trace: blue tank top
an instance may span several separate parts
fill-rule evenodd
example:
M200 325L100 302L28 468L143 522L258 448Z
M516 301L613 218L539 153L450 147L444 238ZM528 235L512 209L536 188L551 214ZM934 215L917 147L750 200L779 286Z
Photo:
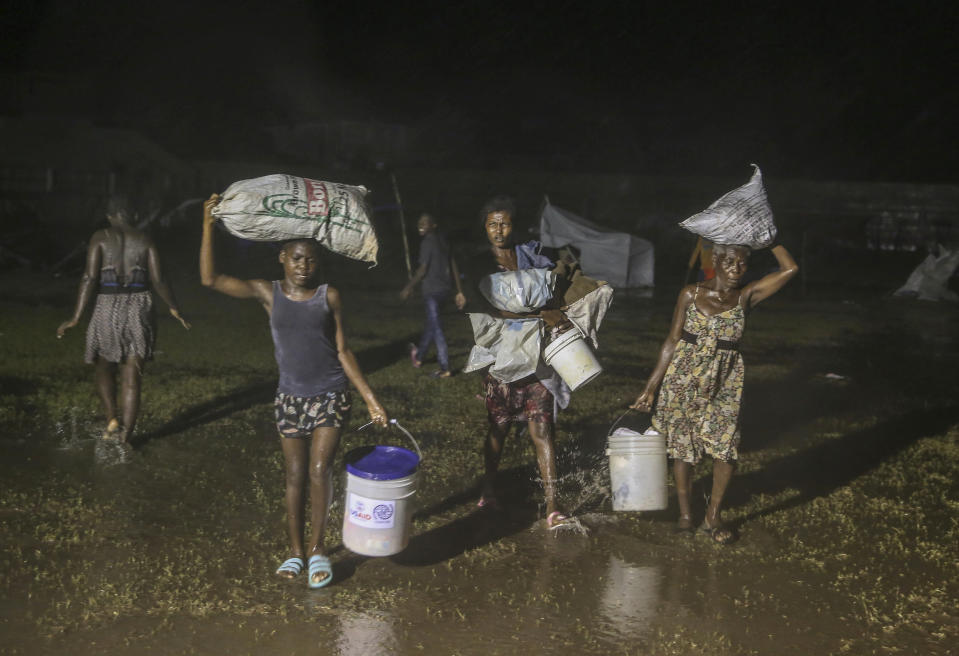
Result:
M279 373L278 392L301 397L309 397L346 389L347 378L338 358L334 335L335 325L327 303L327 284L319 286L312 298L304 301L292 301L283 293L279 281L273 281L273 302L270 323Z

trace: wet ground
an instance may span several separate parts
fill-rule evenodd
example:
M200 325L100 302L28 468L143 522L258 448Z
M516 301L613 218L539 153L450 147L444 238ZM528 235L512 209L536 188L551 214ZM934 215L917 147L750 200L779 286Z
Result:
M610 424L639 389L669 321L670 299L622 298L600 337L605 374L574 395L574 404L559 422L560 489L564 505L577 513L583 530L547 531L528 437L518 434L508 443L500 480L501 512L476 509L484 411L476 377L430 380L403 360L403 346L419 327L417 306L391 308L398 318L385 328L357 302L350 321L354 348L382 402L419 440L425 457L410 545L397 556L367 559L340 545L343 481L338 479L328 543L334 544L334 583L310 592L303 576L289 583L270 575L284 556L281 460L269 420L273 379L269 339L261 309L196 294L191 336L161 324L160 349L144 383L144 410L135 450L123 452L96 439L102 428L89 370L80 365L82 334L60 343L35 337L53 333L64 308L62 288L50 283L48 303L5 301L0 321L2 405L0 444L0 653L141 654L532 654L556 652L599 654L954 654L959 636L957 549L959 538L959 437L956 308L876 299L783 299L752 318L744 351L749 379L743 413L744 449L726 515L740 539L726 548L673 530L675 507L651 513L613 513L603 443ZM347 434L341 453L360 444L403 442L395 431ZM452 323L453 358L465 359L466 325ZM696 495L709 487L708 469L699 468ZM367 421L359 402L353 426Z

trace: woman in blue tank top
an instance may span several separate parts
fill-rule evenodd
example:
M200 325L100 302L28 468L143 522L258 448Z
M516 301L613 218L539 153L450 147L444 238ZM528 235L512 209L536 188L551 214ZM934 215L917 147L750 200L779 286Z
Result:
M243 280L216 272L213 250L213 208L220 201L216 193L205 202L200 257L201 284L230 296L258 300L269 315L279 373L279 381L274 407L285 463L287 524L291 548L290 557L277 569L277 576L294 579L303 569L308 556L309 587L323 587L332 580L332 565L325 552L324 537L332 491L332 465L343 426L347 422L351 405L348 383L352 383L366 403L372 422L385 426L388 421L387 413L376 399L347 343L343 328L340 293L328 284L317 285L318 245L314 240L295 240L285 244L278 257L284 272L283 281ZM304 510L307 479L310 485L311 531L309 547L304 549Z

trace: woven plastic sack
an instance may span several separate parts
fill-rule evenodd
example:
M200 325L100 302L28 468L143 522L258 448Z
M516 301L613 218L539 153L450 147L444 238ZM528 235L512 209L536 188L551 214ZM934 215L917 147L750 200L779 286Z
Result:
M552 297L556 282L556 274L546 269L524 269L490 274L479 281L479 289L486 299L497 309L514 313L522 313L531 312L544 306Z
M773 219L773 212L768 202L759 167L753 163L754 173L748 183L727 193L712 204L704 211L694 215L681 222L680 226L717 244L750 246L753 250L768 247L774 242L777 232Z
M221 199L212 212L233 235L255 241L282 241L305 238L314 239L330 250L353 259L376 263L378 244L365 198L368 191L365 187L320 181L284 174L275 174L267 176L235 182L221 195Z

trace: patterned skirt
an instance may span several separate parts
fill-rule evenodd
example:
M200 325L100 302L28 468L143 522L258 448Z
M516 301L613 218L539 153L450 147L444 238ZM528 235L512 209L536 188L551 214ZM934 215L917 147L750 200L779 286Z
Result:
M743 359L737 350L720 350L710 353L699 347L680 341L664 376L652 418L653 427L666 436L667 452L670 457L694 464L707 456L728 462L737 460L740 441L739 417L744 377Z
M86 336L85 362L93 363L99 358L110 362L119 363L130 357L136 357L146 361L152 360L155 341L155 322L152 293L148 291L125 294L98 294Z

